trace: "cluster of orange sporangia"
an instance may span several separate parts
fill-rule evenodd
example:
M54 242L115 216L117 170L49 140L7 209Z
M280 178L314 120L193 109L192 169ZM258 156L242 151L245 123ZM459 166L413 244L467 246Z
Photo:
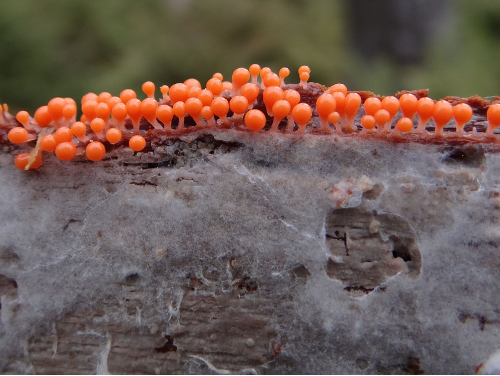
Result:
M456 137L476 139L480 136L475 127L472 132L464 132L464 126L472 119L473 109L466 103L460 103L454 106L447 100L435 101L425 96L419 98L410 92L397 97L391 96L383 97L370 96L364 99L356 92L349 92L344 84L336 84L328 88L309 82L310 68L302 65L298 70L300 80L299 84L284 84L290 73L289 68L281 68L277 74L269 68L253 64L248 68L238 68L233 72L231 82L223 80L222 74L216 73L207 81L205 88L194 78L169 86L160 86L161 98L155 98L155 85L148 81L141 86L147 98L139 100L135 91L126 88L117 97L107 92L85 94L81 100L81 118L77 121L77 104L73 99L57 97L50 100L47 105L38 108L32 117L25 111L21 111L14 117L8 113L6 106L1 110L0 127L9 129L8 136L10 142L18 144L36 141L36 145L32 152L20 154L15 158L15 165L22 170L35 169L42 165L42 151L52 153L65 162L83 153L91 161L101 161L106 155L106 146L113 144L125 145L137 152L145 148L151 135L163 134L176 136L201 129L214 128L235 128L243 130L300 134L311 132L325 134L369 136L402 139L407 134L424 138L444 138L451 133ZM500 124L500 104L492 103L487 110L487 129L481 136L485 142L497 142L493 132ZM444 128L454 118L455 132L443 132ZM359 124L355 124L355 119L359 112L362 116ZM319 125L311 120L319 117Z

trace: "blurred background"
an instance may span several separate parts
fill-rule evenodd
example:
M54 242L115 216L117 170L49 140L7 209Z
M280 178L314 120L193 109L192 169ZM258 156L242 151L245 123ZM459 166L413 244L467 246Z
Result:
M141 85L146 80L169 85L193 76L204 84L215 72L220 72L228 79L235 68L256 63L277 70L284 65L294 72L287 82L297 82L297 68L301 65L311 66L311 81L329 85L342 81L352 90L367 90L388 96L402 89L431 88L430 96L436 99L449 95L468 96L475 94L490 96L500 94L500 0L337 0L256 0L250 1L204 0L13 0L2 2L0 14L0 103L8 103L12 112L22 109L33 111L55 96L80 98L84 93L108 91L115 95L125 88L132 88L139 93Z

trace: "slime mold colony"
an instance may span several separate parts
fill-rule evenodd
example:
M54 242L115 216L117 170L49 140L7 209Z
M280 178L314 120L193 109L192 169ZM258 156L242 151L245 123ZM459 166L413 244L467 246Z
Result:
M210 128L228 129L233 128L243 131L265 132L331 134L349 137L374 137L401 142L407 141L449 143L497 143L499 138L493 132L500 124L500 104L474 97L468 99L452 98L436 101L427 96L427 91L404 92L381 98L368 92L348 92L347 87L339 83L328 88L309 82L310 70L306 65L298 69L300 84L286 84L285 80L290 74L289 68L281 68L278 74L254 64L248 68L238 68L232 73L232 82L224 81L220 73L214 74L204 89L198 80L191 78L182 83L161 86L161 98L155 99L155 84L148 81L141 86L147 98L141 101L133 90L125 89L116 97L107 92L85 94L81 100L82 117L76 122L77 104L73 99L57 97L50 100L47 105L38 108L32 118L27 111L19 111L15 117L7 112L8 107L4 104L0 127L4 137L6 132L9 141L16 144L37 142L32 152L16 155L15 164L21 170L38 169L42 164L42 151L55 154L60 160L69 161L81 155L92 161L101 161L114 147L125 146L136 152L150 149L159 144L161 136L173 137Z

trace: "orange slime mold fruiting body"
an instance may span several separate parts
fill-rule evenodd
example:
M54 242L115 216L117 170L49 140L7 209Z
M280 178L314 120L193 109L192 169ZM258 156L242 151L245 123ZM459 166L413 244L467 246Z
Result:
M63 109L66 104L67 104L65 100L64 99L60 97L56 97L56 98L51 99L48 104L48 110L52 118L56 125L58 125L63 117Z
M160 90L162 94L163 103L166 103L170 101L170 98L168 94L169 90L170 89L168 85L162 85L160 88Z
M361 119L361 125L363 128L360 134L361 136L365 137L368 133L370 131L377 125L377 123L375 119L372 115L364 115Z
M76 122L71 125L71 128L70 128L73 134L73 135L82 140L86 140L86 133L87 129L86 125L82 122Z
M136 92L131 89L125 89L120 93L119 98L121 99L122 103L127 104L129 100L136 98L137 98Z
M258 82L257 80L261 69L260 65L256 64L252 64L249 68L249 70L251 77L251 83L254 84L258 84Z
M185 85L189 88L197 87L197 88L201 89L201 84L197 79L193 78L190 78L184 81L184 85Z
M237 95L240 94L240 89L243 85L247 83L250 77L250 72L245 68L238 68L233 72L232 79L232 85L233 95Z
M431 98L423 97L425 98L420 98L417 104L417 108L416 110L420 120L419 121L416 133L421 133L425 132L426 125L431 118L433 114L435 103Z
M244 123L250 130L255 131L262 130L264 127L266 123L266 117L262 111L254 109L252 109L246 113L244 119Z
M188 96L188 88L185 84L181 83L177 83L177 84L172 85L170 89L170 98L173 104L177 102L184 102L187 100Z
M309 122L311 120L312 114L312 109L308 104L304 103L300 103L294 107L292 111L292 114L295 121L298 124L299 128L298 133L304 133L305 131L306 126Z
M264 79L267 75L267 74L272 73L272 71L269 67L265 67L261 69L259 74L261 79L261 87L264 88L265 88Z
M127 116L127 108L125 104L121 102L119 103L118 103L113 107L111 112L113 117L116 121L120 130L124 131L125 129L125 120Z
M401 136L401 132L406 133L411 131L413 127L413 122L410 118L405 117L401 118L400 118L396 124L394 131L394 137L400 138Z
M15 127L10 130L8 134L8 139L13 143L17 144L21 144L29 141L33 139L25 128L21 127Z
M37 109L32 118L27 111L19 111L15 117L9 114L7 105L0 106L0 140L25 148L38 140L32 152L19 154L15 159L15 165L22 170L38 169L42 163L42 153L52 153L63 162L82 157L95 162L106 158L106 150L129 147L135 152L149 152L170 138L207 130L223 132L233 129L241 132L254 131L288 134L300 138L307 134L329 137L333 134L348 139L358 137L380 141L453 144L478 143L499 144L499 137L496 132L500 124L500 103L476 97L465 99L451 97L436 102L427 96L428 90L404 92L381 99L369 92L349 92L345 84L337 83L327 88L321 85L309 82L311 71L305 64L298 69L300 82L284 84L291 71L284 66L276 73L269 68L254 64L247 68L238 68L232 73L231 82L223 80L222 74L216 72L206 83L204 88L196 78L190 78L182 82L160 86L161 98L155 99L155 84L147 80L142 86L146 99L138 99L135 90L126 89L117 95L107 92L84 94L79 104L71 98L56 97ZM428 133L426 127L430 119L435 126L434 132ZM417 128L412 129L415 112L418 116ZM76 121L79 112L81 121Z
M285 78L289 76L290 72L290 71L288 68L284 67L282 68L281 68L279 72L279 76L281 81L280 86L283 88L285 85Z
M97 101L98 96L95 93L89 92L82 97L81 102L82 106L86 101L90 100L94 100Z
M500 104L493 104L488 108L487 113L488 126L486 131L486 135L489 137L493 137L493 132L499 125L500 127Z
M249 106L247 98L243 96L239 95L240 96L235 96L229 101L230 109L234 114L232 118L234 119L238 119L242 117L244 113L248 110L248 106Z
M102 119L98 118L94 118L90 123L91 130L96 134L99 139L105 138L103 132L105 128L105 123Z
M119 142L122 138L122 133L119 129L115 128L110 128L106 133L106 138L110 144L115 144Z
M73 134L70 128L65 126L63 127L58 128L54 135L54 139L58 144L64 142L71 142L73 139Z
M453 116L453 109L452 105L448 102L443 100L440 100L435 104L433 113L433 117L435 124L435 133L436 137L443 137L443 129L446 124L450 121Z
M54 135L50 134L50 135L43 136L40 143L40 149L47 152L53 152L55 149L58 143L55 139Z
M455 120L456 126L456 130L457 134L462 135L464 126L467 122L469 122L472 117L473 113L472 109L469 104L463 103L461 103L453 107L453 116Z
M414 95L410 93L407 93L402 95L399 99L400 104L401 112L403 116L412 120L413 120L415 114L417 110L418 100L415 95Z
M355 130L354 121L355 115L356 115L361 104L361 98L359 94L355 93L349 93L345 98L344 106L345 104L344 110L347 118L347 122L346 129L351 132Z
M128 116L132 121L134 132L136 134L140 133L139 132L140 121L142 116L142 103L139 99L135 98L130 98L126 103L127 112Z
M187 98L194 98L198 97L198 96L202 90L200 87L196 86L190 86L189 88L188 86Z
M157 107L156 112L156 118L163 123L163 126L166 132L171 131L171 122L173 118L174 114L173 109L168 105L161 105Z
M107 103L105 102L100 102L96 107L96 111L95 109L96 115L97 117L103 120L105 125L105 129L107 130L109 126L109 117L111 113L111 111Z
M229 110L229 105L228 100L222 97L218 97L213 100L213 101L211 105L211 109L214 115L216 115L222 123L227 123L227 116L226 116Z
M300 95L297 91L292 89L288 89L283 92L283 99L287 101L288 101L292 110L299 102L300 104ZM294 123L291 112L287 115L287 129L286 127L287 132L292 132L294 127Z
M99 103L95 100L92 99L85 101L82 105L81 109L86 118L90 121L94 119L96 116L96 108L98 104Z
M270 72L263 78L263 82L266 88L272 87L274 86L278 87L281 85L281 81L280 77L276 74L272 72Z
M366 134L368 130L370 130L374 129L377 123L376 122L375 118L371 115L364 115L361 119L361 124L363 128L363 134Z
M204 89L200 91L197 97L197 98L202 102L203 106L210 106L214 97L213 93L209 90L208 89Z
M29 164L30 157L30 153L21 153L23 154L19 154L15 157L14 162L17 168L24 171L25 170L34 170L40 168L42 164L42 154L38 153L33 163Z
M16 115L16 120L20 123L28 130L34 130L35 128L34 126L30 124L30 121L31 119L28 112L26 111L19 111ZM0 107L1 109L1 105ZM0 114L1 116L1 112Z
M159 123L156 116L156 111L158 107L158 102L153 98L147 98L142 101L141 107L142 115L154 128L159 130L163 129Z
M191 116L196 123L196 125L200 126L202 125L201 120L201 111L203 107L203 104L200 99L196 98L190 98L186 101L185 105L185 109L188 115Z
M182 131L184 130L184 120L186 113L186 111L185 106L183 101L178 101L173 104L173 110L174 114L178 119L178 121L177 130Z
M391 122L399 110L400 108L400 103L398 99L393 96L389 96L382 99L382 109L386 110L389 113L390 117L389 119L381 130L381 131L386 133L390 133L391 127Z
M45 127L49 125L52 121L53 120L51 115L47 106L43 106L39 108L35 112L34 116L35 122L41 127Z
M274 104L272 108L273 118L273 122L270 131L278 131L278 126L282 119L289 115L290 111L291 111L291 107L289 102L285 100L279 100L274 103Z
M155 89L155 85L153 82L149 81L146 82L142 84L142 91L150 98L154 99Z
M319 116L321 123L321 129L327 133L331 133L332 131L328 124L328 119L329 115L335 111L336 107L336 102L334 98L331 94L325 93L323 95L319 96L316 102L316 110Z
M340 135L342 132L340 125L338 124L340 119L340 114L336 111L333 112L329 114L327 119L329 123L331 123L335 128L335 133Z
M101 160L104 158L106 150L104 146L101 142L97 141L88 144L86 148L86 155L89 160L96 162Z
M383 109L379 109L374 115L375 120L377 124L377 128L378 130L377 135L380 136L382 135L382 132L385 125L389 122L391 118L390 114L387 110Z
M339 92L345 95L347 95L348 91L346 85L339 83L333 85L329 88L328 88L327 92L331 94L337 92Z
M213 112L210 106L204 106L201 110L201 115L206 122L209 127L214 127L216 126L213 114Z
M64 117L66 121L65 122L66 125L69 125L76 120L76 116L77 108L75 104L69 103L71 104L66 104L63 109L63 117Z
M279 100L283 99L284 94L282 89L278 86L274 86L268 87L266 85L266 89L264 89L263 94L263 100L266 107L267 112L269 116L272 116L272 108L275 102Z
M215 96L219 96L221 93L223 89L222 81L215 77L214 77L207 81L206 88L212 92Z
M308 81L310 77L310 73L311 71L309 67L307 66L301 66L298 70L300 80L300 84L299 84L303 89L307 89L308 87Z
M223 79L223 75L221 73L217 72L218 73L214 73L212 77L213 78L215 78L221 81L222 83Z
M97 97L97 99L96 99L98 103L107 103L107 102L112 96L113 95L108 92L101 92Z
M372 98L367 98L363 104L366 115L374 116L374 114L382 108L382 105L381 100L375 97L370 97Z
M137 152L142 150L145 148L146 144L145 138L141 136L138 135L132 136L129 141L129 146L132 150Z
M58 144L55 150L56 157L63 161L68 161L74 158L76 154L76 146L71 142L63 142Z
M252 83L245 83L241 88L241 95L245 97L248 101L248 109L251 109L255 101L259 95L259 89L257 85ZM204 104L207 105L209 104Z

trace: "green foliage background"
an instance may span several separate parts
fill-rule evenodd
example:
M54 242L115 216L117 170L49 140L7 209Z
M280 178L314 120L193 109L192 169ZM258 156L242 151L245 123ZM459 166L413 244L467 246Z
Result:
M350 48L345 15L345 1L309 0L266 0L244 1L214 0L105 0L7 0L0 3L0 103L7 102L14 112L20 109L34 110L55 96L80 97L87 92L108 91L117 95L123 88L130 87L139 92L143 81L151 80L158 85L178 82L190 77L198 78L203 84L215 72L222 72L227 78L235 68L256 63L276 69L286 65L293 71L292 82L297 80L296 69L304 63L312 68L312 80L326 85L344 81L351 90L368 90L383 94L391 94L400 89L431 88L431 97L438 98L448 95L469 96L475 94L490 96L500 93L500 73L498 66L500 55L500 0L457 0L454 4L454 26L432 42L423 64L412 67L398 67L389 57L369 62L364 61Z

